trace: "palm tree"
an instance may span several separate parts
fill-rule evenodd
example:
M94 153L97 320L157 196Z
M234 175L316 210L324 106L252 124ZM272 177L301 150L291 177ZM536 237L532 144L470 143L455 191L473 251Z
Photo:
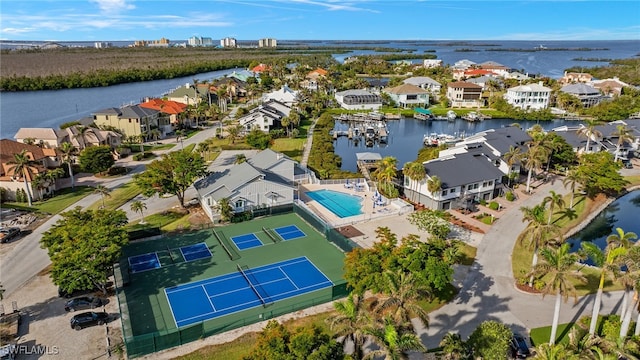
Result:
M540 248L542 248L555 239L561 238L560 230L558 226L554 224L547 224L544 217L544 206L540 205L537 205L532 208L528 207L521 207L520 210L523 214L522 222L528 221L529 223L525 228L518 236L517 240L522 243L526 243L531 248L533 248L533 256L531 266L534 270L538 262L538 253ZM529 286L533 286L533 276L530 276L529 282Z
M147 209L147 208L146 204L139 200L135 200L137 201L132 202L130 206L131 210L135 212L136 213L140 213L142 219L139 224L145 224L144 216L143 211Z
M48 171L44 174L46 179L48 180L49 184L53 186L53 190L56 191L57 189L56 184L56 180L61 177L64 176L64 170L61 168L57 168Z
M199 143L198 142L197 150L204 159L206 159L206 156L204 155L208 154L211 149L211 142L207 140Z
M411 181L415 182L415 188L413 192L413 196L412 200L415 200L415 195L417 191L420 182L422 182L426 177L426 171L423 164L418 162L406 162L403 168L403 172L404 176L408 177Z
M556 193L555 191L551 190L548 196L546 196L543 200L543 206L547 204L549 205L549 213L548 217L547 224L551 224L552 216L554 214L554 210L557 205L560 209L564 208L565 204L564 199L563 201L562 195Z
M568 352L563 344L555 344L543 343L536 348L536 354L535 359L542 360L570 360L577 358Z
M287 134L288 137L289 135L289 129L288 127L291 122L289 117L288 116L284 116L280 121L281 121L281 126L284 127Z
M579 254L570 252L570 243L564 243L557 248L546 247L540 252L543 261L535 266L531 274L536 277L544 276L546 279L546 284L543 290L543 297L550 294L555 294L556 298L555 307L549 344L554 346L555 342L561 305L562 300L567 301L569 295L572 295L577 303L577 295L575 287L572 281L574 279L582 282L586 282L586 278L578 271L573 269L575 265L580 259Z
M574 203L575 192L577 187L580 183L580 178L576 170L574 169L568 171L565 177L562 182L564 187L569 187L569 188L571 192L570 207L572 210Z
M569 340L567 344L567 350L572 352L577 357L580 359L592 359L603 358L604 352L599 347L602 341L602 339L596 335L593 335L586 332L578 326L573 326L568 336Z
M591 138L597 138L602 137L602 133L595 128L601 123L595 120L586 120L586 125L582 125L578 131L578 135L586 137L587 141L585 148L585 152L589 152L590 146L590 142Z
M454 333L448 332L443 338L439 344L442 350L445 355L445 359L450 360L459 360L465 358L467 355L467 344L463 341L461 337L458 333Z
M44 197L42 191L43 189L47 188L47 186L49 182L45 174L46 173L37 173L31 182L31 187L36 190L37 190L39 194L39 197L41 200L45 198Z
M429 291L417 281L413 274L400 271L396 272L390 271L383 272L384 281L388 294L374 305L376 312L391 316L397 324L408 324L411 328L411 318L415 317L421 322L424 327L428 327L429 320L427 311L422 308L418 302L423 299L432 297Z
M215 208L220 214L222 222L230 221L233 215L233 209L231 205L231 203L229 199L225 197L226 198L219 199Z
M625 142L629 142L629 143L633 142L635 138L631 129L629 129L626 125L622 124L616 126L616 131L611 135L619 137L618 138L614 160L614 162L617 162L620 152L621 147Z
M619 258L625 255L628 249L607 245L604 250L600 249L596 244L589 242L581 242L582 251L593 261L594 265L600 268L600 278L599 285L593 307L589 331L589 334L594 335L600 310L604 284L607 277L616 277L620 270Z
M15 178L22 176L24 183L26 193L29 206L32 206L32 197L29 186L29 181L32 181L34 178L34 174L38 171L35 167L36 162L32 160L26 149L23 149L20 153L14 154L14 158L9 162L9 166L6 173L12 173Z
M73 157L76 153L76 148L69 142L63 142L58 149L60 150L62 154L63 161L67 164L71 182L71 187L73 191L75 188L75 184L73 171L72 167Z
M95 187L93 192L97 194L100 194L102 201L102 208L105 208L105 197L109 197L111 196L110 193L111 190L100 184Z
M159 129L155 128L149 132L149 136L150 136L152 140L157 141L160 137L162 135Z
M529 193L530 189L531 178L534 170L539 169L542 165L548 155L548 150L542 145L541 141L532 141L528 143L528 150L524 157L526 158L525 165L528 171L526 191Z
M442 183L439 177L435 175L428 178L427 183L427 190L434 196L436 196L442 189Z
M512 172L512 167L522 159L524 155L519 147L510 146L509 151L506 152L503 157L509 168L508 173L508 186L511 187L511 181L513 170Z
M236 164L240 164L246 162L247 158L246 159L246 155L241 153L242 154L238 154L235 156L235 160L234 163Z
M241 125L232 125L227 128L227 132L228 132L231 144L233 144L238 137L242 129Z
M378 162L378 167L372 175L376 178L377 181L381 183L380 188L385 190L385 195L390 196L393 181L396 177L397 171L396 167L397 163L397 159L395 157L387 156Z
M362 331L366 334L370 336L372 340L380 349L372 351L365 356L365 359L374 359L383 356L385 360L393 360L408 359L407 351L418 351L425 352L426 349L418 337L413 332L408 332L400 326L397 325L392 318L387 316L383 319L381 324L367 327Z
M349 340L354 346L354 351L352 357L355 359L362 359L363 355L363 348L366 338L363 330L371 320L369 316L362 297L351 292L345 301L335 302L333 303L336 313L325 320L329 326L335 333L339 337L343 337L342 341L343 345Z
M89 135L89 134L93 134L94 137L96 137L95 132L94 134L94 129L88 126L78 126L76 128L78 132L75 136L76 139L79 140L80 148L81 150L87 147L89 143L88 141Z

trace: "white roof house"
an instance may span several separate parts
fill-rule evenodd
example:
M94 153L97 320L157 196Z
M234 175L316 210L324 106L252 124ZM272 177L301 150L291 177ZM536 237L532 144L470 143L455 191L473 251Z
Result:
M429 104L429 92L417 86L410 84L404 84L391 88L384 88L382 91L390 96L392 100L402 107L413 106L417 105L421 106L425 106Z
M353 110L376 110L382 107L383 100L381 96L372 93L366 90L357 90L348 90L336 93L335 96L336 101L340 104L342 108Z
M440 83L429 77L411 77L403 81L403 83L417 86L429 92L433 95L437 95L440 91L442 86Z
M527 110L528 109L536 110L545 109L549 106L549 102L551 91L551 89L542 85L542 81L538 83L535 83L517 86L508 89L505 98L508 103L515 107Z
M268 93L264 94L262 99L265 103L270 100L275 100L281 103L285 104L290 107L299 101L298 100L299 92L292 89L286 85L284 85L278 90Z
M265 132L269 132L273 128L279 126L282 119L290 114L291 108L285 104L275 100L270 100L253 109L247 114L239 118L239 124L247 131L257 128Z

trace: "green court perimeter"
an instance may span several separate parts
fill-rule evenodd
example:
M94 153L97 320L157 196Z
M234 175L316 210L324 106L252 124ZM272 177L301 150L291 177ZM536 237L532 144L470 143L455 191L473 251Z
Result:
M164 236L159 239L132 243L123 249L123 258L120 264L122 273L128 272L127 257L156 252L161 264L160 268L129 274L129 284L118 291L125 340L129 355L133 357L153 352L257 322L312 306L331 301L345 295L343 275L344 253L331 243L319 232L294 213L266 217L227 226L187 233ZM304 294L263 306L253 308L177 329L164 289L182 284L230 273L238 273L237 264L251 268L295 258L305 256L337 286ZM272 229L294 224L307 236L286 241L276 240L264 233L263 227ZM212 253L212 257L185 262L180 253L179 247L205 242ZM233 236L254 233L264 245L240 251L231 240ZM234 261L213 234L214 229L234 258Z

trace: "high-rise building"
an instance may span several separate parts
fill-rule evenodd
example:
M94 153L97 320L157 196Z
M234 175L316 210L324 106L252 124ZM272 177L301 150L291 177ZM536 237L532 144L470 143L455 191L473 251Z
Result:
M198 37L194 36L189 38L187 42L189 46L213 46L213 42L212 38L208 37Z
M275 47L277 46L277 42L276 39L270 38L262 38L264 39L260 39L258 43L258 47Z
M230 47L234 48L237 47L236 40L235 38L234 38L227 37L220 40L220 46L223 47Z

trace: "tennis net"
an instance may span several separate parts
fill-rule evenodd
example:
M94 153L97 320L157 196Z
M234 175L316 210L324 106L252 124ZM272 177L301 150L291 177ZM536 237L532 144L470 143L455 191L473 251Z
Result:
M234 260L240 257L240 256L236 254L231 252L231 251L227 246L220 236L216 231L212 229L212 232L214 236L218 242L223 248L232 261L233 260Z
M267 228L263 227L262 228L263 232L275 243L279 242L278 241L277 239Z
M243 269L239 264L236 264L238 270L247 282L258 298L264 307L266 307L267 303L265 299L260 293L257 288L258 284L256 284L252 283L248 276Z

